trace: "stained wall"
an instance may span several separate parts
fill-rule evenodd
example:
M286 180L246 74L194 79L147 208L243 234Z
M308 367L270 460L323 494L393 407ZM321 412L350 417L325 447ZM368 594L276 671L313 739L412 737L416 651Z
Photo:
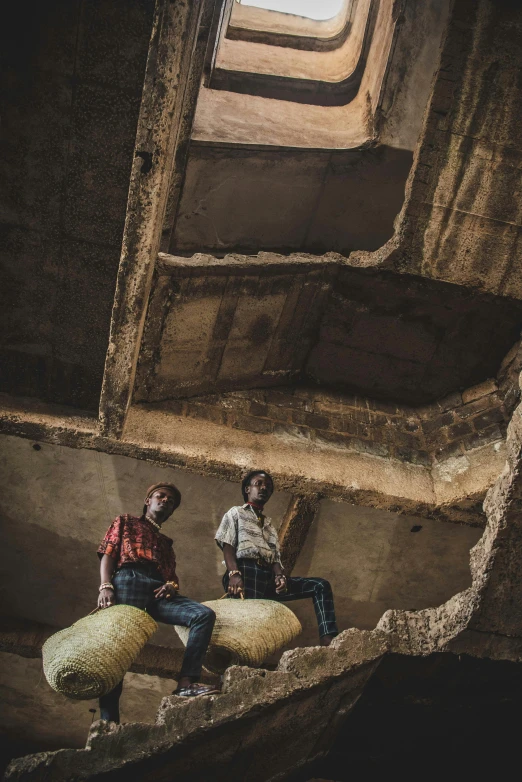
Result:
M4 86L2 116L2 192L0 203L1 257L1 358L0 389L96 410L101 386L126 207L133 152L154 4L153 0L88 2L60 0L49 4L32 0L23 4L10 4L9 19L2 27L2 74Z

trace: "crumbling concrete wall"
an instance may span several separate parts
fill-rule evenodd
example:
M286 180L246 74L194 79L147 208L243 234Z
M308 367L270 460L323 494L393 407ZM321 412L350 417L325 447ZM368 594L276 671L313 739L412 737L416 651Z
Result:
M499 477L487 494L484 506L488 520L484 534L471 553L472 587L454 597L439 608L416 612L387 612L378 625L380 629L391 634L394 649L408 653L426 654L432 651L449 650L487 656L495 659L522 660L522 611L518 597L519 591L521 559L520 552L520 495L522 491L521 465L522 461L522 406L518 405L508 426L507 447L507 461Z
M234 667L227 671L222 695L188 701L175 696L164 699L154 727L134 723L111 727L99 722L93 727L85 750L63 750L53 753L44 753L13 761L6 775L6 780L63 780L106 779L123 780L131 774L145 780L173 778L182 782L202 782L210 778L219 782L230 778L232 761L236 776L262 782L282 776L288 768L298 767L326 750L335 733L336 724L354 705L369 677L388 648L385 634L359 631L344 631L329 649L314 647L286 652L276 672L270 672ZM201 751L201 739L206 750Z
M59 0L45 4L32 0L22 5L10 5L9 20L2 29L3 77L2 139L4 154L2 209L2 293L1 390L44 399L97 411L125 218L128 186L154 7L154 0L138 0L130 4L120 0L86 3L75 0Z
M455 0L451 15L432 96L407 186L405 203L397 219L395 234L376 254L353 253L350 259L353 263L379 265L401 272L417 274L519 299L522 294L520 271L521 224L519 202L512 194L520 187L520 138L517 128L520 121L521 89L519 74L522 58L520 39L522 19L518 5L507 0L472 2L468 0Z

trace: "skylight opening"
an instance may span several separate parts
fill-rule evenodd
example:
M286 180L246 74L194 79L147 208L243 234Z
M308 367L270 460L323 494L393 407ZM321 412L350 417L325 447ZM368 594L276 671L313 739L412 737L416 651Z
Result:
M336 16L343 6L343 0L236 0L241 4L298 16L320 21L328 20Z

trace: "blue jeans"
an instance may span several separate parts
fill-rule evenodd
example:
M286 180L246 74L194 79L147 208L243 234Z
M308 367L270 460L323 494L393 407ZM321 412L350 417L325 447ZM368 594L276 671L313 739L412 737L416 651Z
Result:
M198 680L201 674L203 660L209 644L215 621L215 613L209 608L186 597L179 595L170 599L163 598L155 599L154 590L162 586L164 581L155 568L145 564L131 567L124 567L117 571L113 579L115 603L131 605L146 611L157 621L167 624L189 627L190 631L179 677L189 677L194 680ZM119 701L123 684L123 680L108 694L100 698L100 718L112 721L119 722Z

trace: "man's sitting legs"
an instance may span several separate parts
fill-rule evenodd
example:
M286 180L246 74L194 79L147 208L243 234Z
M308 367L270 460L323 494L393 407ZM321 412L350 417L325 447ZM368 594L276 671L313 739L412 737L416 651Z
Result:
M315 577L288 577L287 582L287 591L280 594L274 594L274 599L284 602L289 602L309 597L312 598L318 626L321 645L328 646L338 633L332 589L328 580Z
M195 685L201 675L203 660L210 642L215 621L215 614L213 610L184 596L179 595L173 600L161 599L151 606L149 610L152 617L158 621L167 624L185 626L190 630L177 689L174 694L188 695L203 692L210 694L209 688Z
M338 633L332 589L330 583L325 579L314 577L287 577L287 592L276 593L273 570L269 565L261 565L256 560L246 559L238 559L237 564L242 576L244 588L244 598L249 599L269 599L287 602L309 598L313 600L318 626L321 645L328 646ZM223 583L226 592L228 585L228 574L224 574Z

